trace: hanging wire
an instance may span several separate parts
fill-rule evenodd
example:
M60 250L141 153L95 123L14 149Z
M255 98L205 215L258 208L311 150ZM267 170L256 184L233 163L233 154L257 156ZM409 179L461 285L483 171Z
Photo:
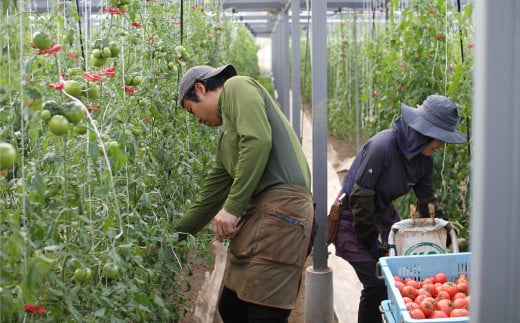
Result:
M86 71L86 60L84 47L83 43L82 28L82 23L80 11L79 6L79 0L75 0L75 4L78 16L78 22L79 40L80 44L81 54L83 61L82 68L83 66L83 71ZM91 3L91 1L88 2Z

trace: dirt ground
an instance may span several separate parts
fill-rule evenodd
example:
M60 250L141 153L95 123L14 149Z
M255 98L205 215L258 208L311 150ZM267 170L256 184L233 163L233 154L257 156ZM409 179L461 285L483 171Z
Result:
M178 322L183 323L197 323L193 315L196 304L199 291L201 290L208 274L212 269L202 261L198 261L193 265L194 271L190 279L191 285L191 290L185 294L191 311L183 318ZM342 170L342 164L349 158L355 155L356 150L346 139L329 136L328 141L329 146L328 157L334 168L340 171L337 174L340 181L345 174ZM305 289L305 270L303 273L302 284L297 301L296 308L292 311L289 319L289 323L304 323L304 313L305 297L304 293ZM213 323L222 323L217 310L215 316ZM304 268L312 265L312 257L309 257ZM203 323L207 322L199 322Z

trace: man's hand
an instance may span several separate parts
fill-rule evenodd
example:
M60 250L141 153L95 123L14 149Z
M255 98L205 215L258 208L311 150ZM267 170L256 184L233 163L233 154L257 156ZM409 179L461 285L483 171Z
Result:
M224 241L224 240L233 238L237 231L236 226L240 218L228 212L223 209L221 209L213 219L213 229L215 233L216 239L220 242Z

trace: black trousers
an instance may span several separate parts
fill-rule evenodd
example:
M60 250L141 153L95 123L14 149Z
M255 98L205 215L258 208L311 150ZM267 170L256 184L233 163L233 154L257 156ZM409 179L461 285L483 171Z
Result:
M291 310L280 309L276 308L258 305L246 302L239 299L234 291L224 287L222 294L221 294L218 307L220 315L224 323L288 323L288 317L290 316Z
M360 301L358 311L358 323L383 323L382 316L380 310L380 305L383 300L387 299L387 289L384 280L376 277L376 262L350 262L363 286L361 293Z

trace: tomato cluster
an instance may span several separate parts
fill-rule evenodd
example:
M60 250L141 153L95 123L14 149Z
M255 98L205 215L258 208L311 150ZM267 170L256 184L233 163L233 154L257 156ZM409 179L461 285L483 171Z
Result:
M469 316L469 306L470 302L469 287L469 281L466 274L459 274L454 282L448 281L446 273L439 272L433 276L427 277L419 281L409 277L405 278L398 276L394 276L395 284L403 299L410 314L411 318L416 319L443 318Z
M86 113L81 103L74 101L61 105L52 100L49 100L43 103L40 115L42 119L46 121L50 131L57 136L66 135L69 129L69 124L76 125L82 121Z

